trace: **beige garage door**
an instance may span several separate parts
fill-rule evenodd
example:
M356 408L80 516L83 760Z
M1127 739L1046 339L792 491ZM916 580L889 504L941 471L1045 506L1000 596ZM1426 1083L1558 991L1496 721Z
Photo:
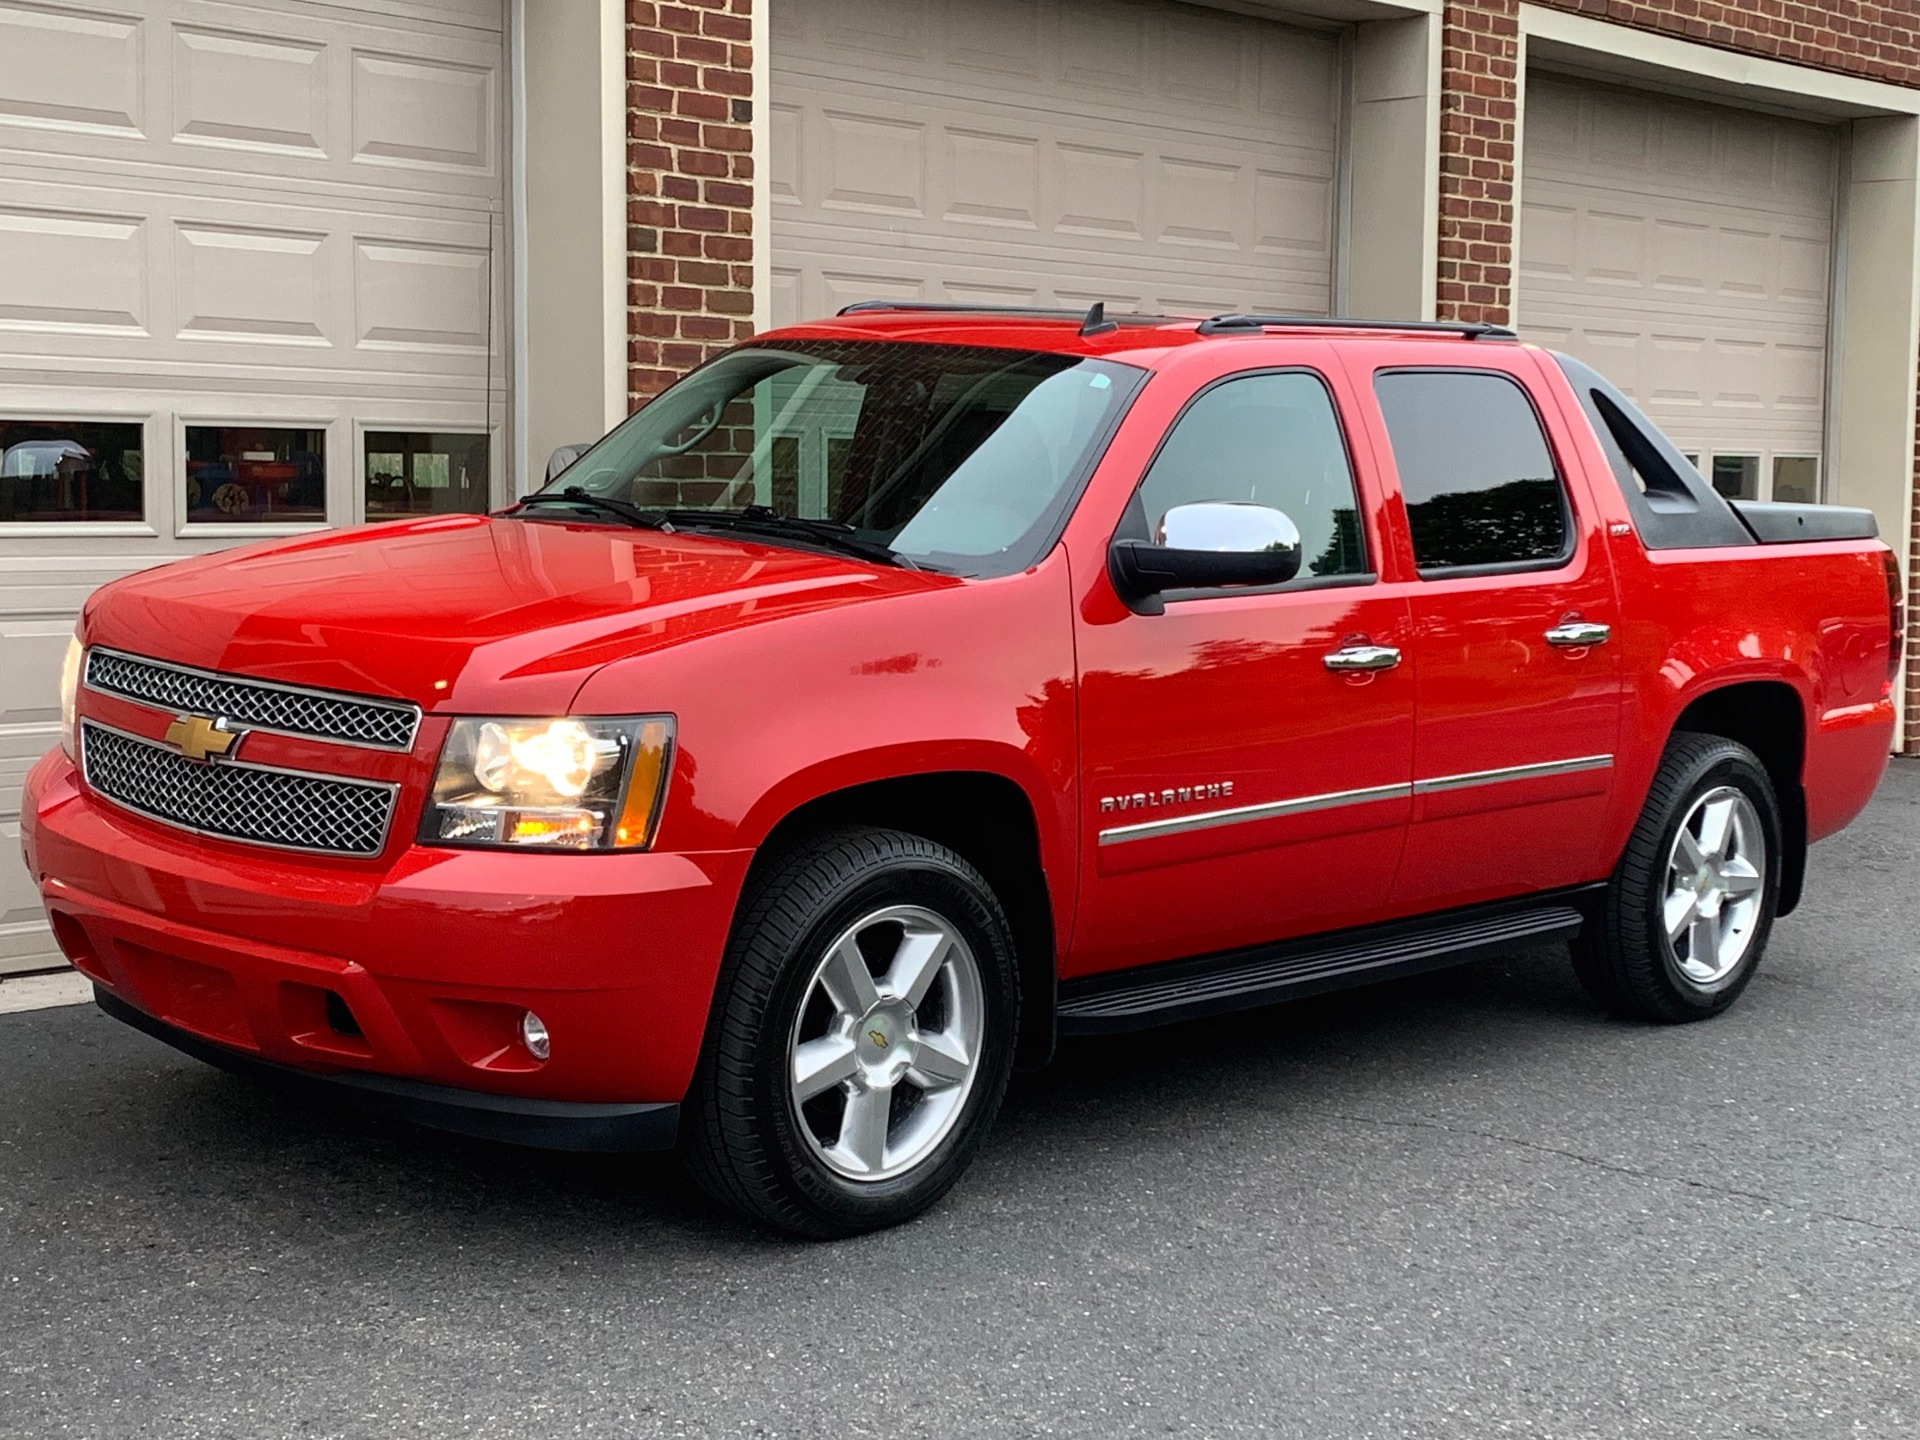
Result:
M56 741L56 672L79 605L92 587L137 568L243 540L390 515L483 507L499 453L506 385L499 308L504 196L502 0L392 0L321 4L278 0L116 0L115 4L0 2L0 974L56 960L18 849L19 782L27 766Z
M1631 394L1726 493L1752 498L1817 499L1823 438L1837 141L1831 128L1760 114L1534 74L1527 87L1518 316L1524 336L1584 358Z
M1320 316L1331 312L1339 74L1336 37L1194 5L1113 0L779 0L771 10L774 320L817 318L853 301L874 298L1084 306L1101 299L1117 307L1208 313L1249 307Z

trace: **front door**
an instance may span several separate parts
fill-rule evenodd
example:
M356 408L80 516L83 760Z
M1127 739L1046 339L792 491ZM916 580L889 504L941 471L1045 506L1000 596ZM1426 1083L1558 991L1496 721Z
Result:
M1398 476L1420 584L1412 595L1416 684L1414 816L1393 899L1396 910L1431 910L1588 881L1605 867L1597 851L1612 791L1621 701L1615 589L1599 518L1581 512L1526 389L1501 369L1386 369L1371 377Z
M1411 643L1405 588L1377 584L1378 522L1360 503L1339 416L1326 380L1307 368L1230 374L1202 389L1176 420L1129 503L1120 535L1151 540L1172 506L1203 501L1252 501L1284 511L1301 530L1303 565L1294 582L1262 592L1171 592L1159 613L1130 612L1107 590L1076 618L1082 725L1083 900L1069 976L1231 948L1371 920L1388 895L1409 815L1414 691L1411 665L1394 663ZM1389 668L1339 668L1358 656Z

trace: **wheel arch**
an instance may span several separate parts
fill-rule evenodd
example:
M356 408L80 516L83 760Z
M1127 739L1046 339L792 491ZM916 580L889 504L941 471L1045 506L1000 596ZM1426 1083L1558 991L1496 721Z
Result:
M1773 785L1780 808L1783 831L1781 889L1776 914L1787 915L1799 904L1804 881L1807 846L1807 808L1803 781L1808 733L1806 709L1800 692L1786 680L1742 680L1713 688L1692 698L1676 717L1669 734L1687 732L1718 736L1746 746L1759 758Z
M942 770L877 778L817 794L792 806L771 823L759 844L746 882L749 890L763 867L810 835L849 826L871 826L918 835L952 849L980 871L1000 901L1012 930L1020 981L1021 1021L1015 1062L1022 1068L1038 1068L1051 1057L1055 1037L1056 913L1043 856L1040 818L1026 788L999 771Z

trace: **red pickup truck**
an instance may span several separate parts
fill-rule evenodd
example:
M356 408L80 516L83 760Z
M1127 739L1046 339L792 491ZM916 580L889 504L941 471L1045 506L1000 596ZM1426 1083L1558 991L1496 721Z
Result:
M1903 619L1895 560L1864 511L1728 503L1598 374L1489 326L1006 314L880 304L752 340L694 372L513 508L275 541L120 580L88 603L67 665L64 743L30 774L22 837L60 943L111 1014L216 1063L320 1079L357 1102L466 1132L587 1150L680 1145L715 1196L793 1233L836 1236L903 1220L947 1190L980 1144L1015 1065L1044 1062L1060 1034L1129 1030L1435 967L1505 946L1568 939L1585 986L1615 1012L1671 1023L1731 1005L1801 889L1806 849L1865 806L1890 751Z

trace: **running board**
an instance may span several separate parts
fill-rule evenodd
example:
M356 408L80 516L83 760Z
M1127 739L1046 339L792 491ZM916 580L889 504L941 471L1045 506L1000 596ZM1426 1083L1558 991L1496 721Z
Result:
M1511 948L1573 938L1584 921L1572 891L1427 917L1062 982L1056 1020L1061 1035L1127 1032L1452 966Z

